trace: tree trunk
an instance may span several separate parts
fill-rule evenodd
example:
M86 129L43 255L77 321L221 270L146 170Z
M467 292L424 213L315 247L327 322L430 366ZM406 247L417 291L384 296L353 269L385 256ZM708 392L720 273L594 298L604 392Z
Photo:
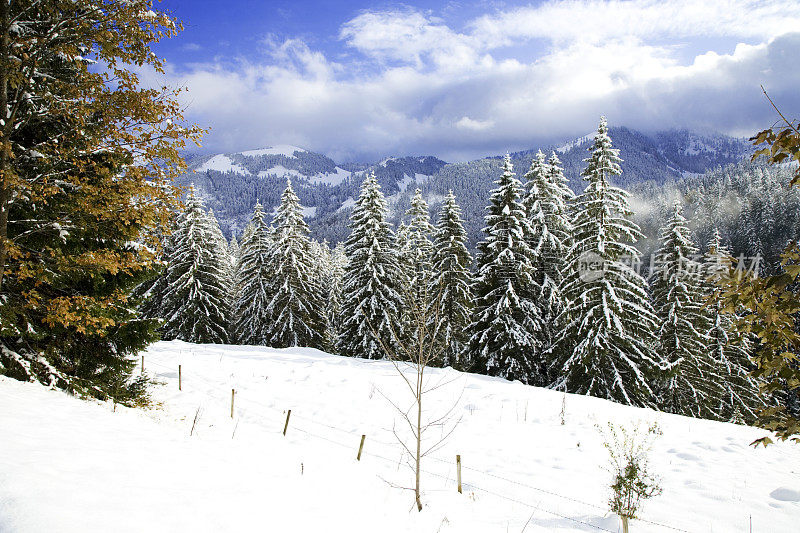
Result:
M418 364L417 389L417 422L416 427L417 431L416 454L416 474L415 495L418 512L422 510L422 505L420 497L421 454L421 447L422 429L421 425L422 407L422 398L423 376L424 366L421 366L421 360Z
M10 165L8 158L4 149L0 148L0 294L2 291L4 274L7 255L7 240L8 218L9 202L10 192L7 185L6 174Z
M0 0L0 117L4 121L0 133L0 291L2 291L4 271L7 258L8 213L10 197L10 181L8 177L10 169L10 152L11 148L7 134L12 131L8 115L8 89L9 55L9 0Z

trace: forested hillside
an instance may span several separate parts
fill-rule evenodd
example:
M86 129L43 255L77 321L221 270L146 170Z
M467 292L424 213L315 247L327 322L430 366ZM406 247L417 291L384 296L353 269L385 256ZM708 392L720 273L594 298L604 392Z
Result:
M717 231L734 256L761 256L762 267L772 272L787 242L800 238L800 191L790 186L793 169L789 166L769 166L762 162L744 161L738 164L715 169L701 176L692 176L664 184L644 182L631 187L634 218L648 238L641 241L639 248L647 257L654 250L659 229L666 222L675 200L680 200L684 207L695 242L705 251L707 244Z

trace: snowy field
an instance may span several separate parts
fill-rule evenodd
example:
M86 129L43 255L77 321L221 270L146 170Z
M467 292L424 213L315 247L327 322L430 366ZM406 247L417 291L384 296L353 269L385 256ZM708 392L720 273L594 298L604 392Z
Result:
M458 424L446 443L423 462L423 512L413 509L413 478L391 428L402 428L388 400L407 407L412 397L390 363L343 358L308 349L277 350L265 348L160 342L145 352L145 371L164 384L153 389L160 408L147 411L115 408L110 403L84 402L40 386L0 378L0 530L4 532L184 531L531 532L620 531L619 519L605 512L609 474L602 469L608 460L596 425L658 422L663 430L651 453L651 468L660 476L664 494L643 504L642 520L631 522L631 532L749 532L782 532L796 531L800 520L800 448L786 443L756 450L748 444L763 433L755 429L664 414L445 369L429 370L432 383L442 385L426 397L425 413L437 418L456 403L450 422ZM455 454L462 455L463 495L456 492ZM362 433L366 436L361 462L355 460ZM429 443L437 442L445 429L431 429ZM292 410L285 438L282 434L288 409ZM234 415L231 419L231 389L235 389ZM182 390L178 391L178 364L182 370ZM560 415L565 397L565 425Z

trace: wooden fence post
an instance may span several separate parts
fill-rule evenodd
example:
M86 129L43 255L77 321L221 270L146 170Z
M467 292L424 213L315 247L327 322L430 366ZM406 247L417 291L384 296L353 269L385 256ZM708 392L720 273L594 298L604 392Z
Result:
M141 373L144 374L144 357L142 354L141 359Z
M232 388L231 395L231 408L230 417L233 418L234 416L234 403L235 393L235 389Z
M285 422L285 426L283 431L283 435L285 436L287 431L290 417L291 413L291 409L289 409L287 413L286 421Z
M459 493L462 493L461 469L461 457L460 455L456 455L457 475L457 489Z
M361 456L365 439L365 435L362 435L361 438L358 452L357 456L357 460L360 461Z
M179 390L180 392L182 389L182 371L180 363L178 366Z

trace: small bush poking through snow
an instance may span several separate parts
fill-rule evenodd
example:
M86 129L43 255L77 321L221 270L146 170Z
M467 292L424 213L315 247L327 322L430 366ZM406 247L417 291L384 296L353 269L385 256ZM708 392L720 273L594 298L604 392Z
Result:
M627 521L635 518L642 501L661 494L661 489L658 479L648 469L648 454L656 438L663 433L656 423L649 425L643 433L639 425L628 428L608 422L607 429L599 428L604 437L604 447L609 451L609 469L613 477L610 487L612 494L609 500L610 510L622 518L624 530L627 533Z

